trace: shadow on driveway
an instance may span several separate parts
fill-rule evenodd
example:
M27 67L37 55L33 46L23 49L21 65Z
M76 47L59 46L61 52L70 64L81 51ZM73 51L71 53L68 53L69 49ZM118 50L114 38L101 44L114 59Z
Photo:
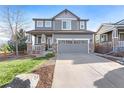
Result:
M113 62L110 60L106 59L102 57L97 56L94 54L82 54L75 53L71 54L60 54L57 56L57 60L61 60L73 62L71 63L75 65L82 64L95 63L100 63Z
M94 85L99 88L113 88L111 87L120 88L124 88L124 67L110 71L106 74L103 76L105 77L94 82ZM110 83L111 83L112 86L109 86L104 83L106 80Z

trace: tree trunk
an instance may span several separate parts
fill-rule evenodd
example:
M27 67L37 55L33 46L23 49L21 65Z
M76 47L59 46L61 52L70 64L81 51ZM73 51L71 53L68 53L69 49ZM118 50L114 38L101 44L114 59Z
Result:
M16 55L18 58L18 42L16 40Z

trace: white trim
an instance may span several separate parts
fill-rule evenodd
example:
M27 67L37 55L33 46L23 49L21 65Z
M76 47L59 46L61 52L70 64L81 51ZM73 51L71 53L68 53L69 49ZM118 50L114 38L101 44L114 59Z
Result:
M77 18L55 18L55 20L77 20Z
M54 42L54 34L52 34L52 45Z
M57 38L57 54L58 52L58 41L61 40L87 40L88 42L88 54L89 52L89 47L90 39L88 38Z
M84 21L80 21L80 28L80 29L84 29L85 27L85 22ZM82 26L83 24L83 27L81 27Z
M64 30L71 30L71 20L62 20L61 29ZM63 26L63 22L64 22L68 23L69 21L69 28L64 29Z

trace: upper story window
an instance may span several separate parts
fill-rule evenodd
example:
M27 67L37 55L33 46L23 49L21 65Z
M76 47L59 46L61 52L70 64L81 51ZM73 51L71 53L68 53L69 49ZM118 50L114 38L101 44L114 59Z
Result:
M45 27L51 27L51 21L45 21Z
M85 22L84 21L80 21L80 29L85 29Z
M71 20L62 20L62 30L71 30Z
M36 21L37 28L38 27L43 27L43 21Z

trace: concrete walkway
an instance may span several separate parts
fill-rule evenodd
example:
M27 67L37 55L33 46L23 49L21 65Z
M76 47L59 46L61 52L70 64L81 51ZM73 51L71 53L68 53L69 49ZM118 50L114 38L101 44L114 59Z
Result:
M55 69L54 74L53 82L52 87L55 88L95 88L93 87L104 88L123 87L124 89L124 66L120 65L121 64L116 63L104 58L97 56L93 54L59 54L57 57Z

